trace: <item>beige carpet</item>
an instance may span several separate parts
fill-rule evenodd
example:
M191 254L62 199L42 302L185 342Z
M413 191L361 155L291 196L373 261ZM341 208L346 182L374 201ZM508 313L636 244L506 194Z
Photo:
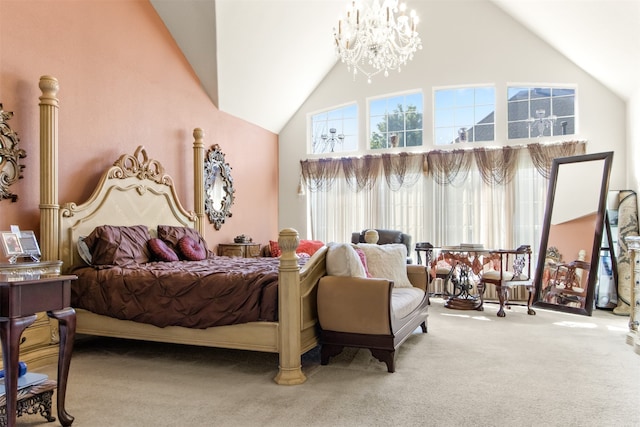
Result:
M625 341L628 318L597 310L591 318L540 310L536 316L528 316L524 307L515 307L502 319L495 316L498 306L490 304L484 312L448 310L439 299L432 299L428 334L414 333L396 354L396 373L387 374L385 365L372 358L367 350L347 350L326 366L320 366L317 349L304 356L303 369L309 380L301 386L278 386L272 380L276 373L277 356L273 354L150 343L98 338L77 342L71 366L66 410L76 418L73 427L126 426L493 426L640 426L640 358ZM49 425L37 416L19 417L19 425ZM53 365L46 373L55 378Z

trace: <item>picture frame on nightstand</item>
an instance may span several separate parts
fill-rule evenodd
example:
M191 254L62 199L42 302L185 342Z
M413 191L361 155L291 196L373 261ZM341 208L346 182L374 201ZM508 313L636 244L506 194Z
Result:
M23 249L21 243L19 235L17 233L9 232L2 232L2 244L5 255L8 257L10 257L23 254Z
M31 261L40 261L41 256L41 252L34 232L29 230L25 231L18 230L16 231L5 231L1 232L2 247L5 255L12 264L17 262L18 258L30 258Z

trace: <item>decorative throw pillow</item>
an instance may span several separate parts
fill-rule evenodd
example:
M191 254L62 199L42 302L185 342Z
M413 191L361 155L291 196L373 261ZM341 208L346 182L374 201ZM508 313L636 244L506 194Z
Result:
M158 225L157 230L157 237L161 239L172 249L177 253L181 255L178 245L179 240L186 236L190 237L200 244L206 251L208 257L212 257L213 253L208 248L206 240L193 228L181 226Z
M334 276L359 277L363 278L367 276L363 264L355 249L351 244L341 243L329 243L326 258L326 262L327 274Z
M189 236L183 236L178 242L178 247L181 254L183 255L185 259L192 261L196 261L203 260L207 258L207 252L205 248L198 242L194 239Z
M167 244L162 240L158 238L151 238L148 242L148 246L152 255L155 260L159 261L170 262L179 260L178 256L173 249L169 248Z
M407 271L407 249L405 245L401 244L388 244L382 245L361 243L356 246L366 254L367 266L372 277L379 278L385 278L393 281L395 287L401 288L404 287L413 287L408 278Z
M281 256L281 252L282 253L279 247L279 245L277 241L270 240L269 242L269 246L270 252L272 257L277 257Z
M311 256L318 250L324 246L324 242L317 240L300 240L299 246L296 250L296 253L299 254L305 253Z
M366 277L370 278L372 277L368 269L367 264L366 256L363 250L359 248L355 248L355 250L358 255L363 266L365 271Z
M93 265L112 265L125 266L131 264L140 264L149 262L150 258L150 254L147 246L147 242L150 238L149 232L147 227L143 225L131 226L119 226L103 225L95 228L84 240L90 252Z
M324 242L317 240L309 240L301 239L295 253L299 254L307 254L311 256L319 249L324 246ZM281 256L282 252L277 241L269 240L269 249L272 257L277 257Z

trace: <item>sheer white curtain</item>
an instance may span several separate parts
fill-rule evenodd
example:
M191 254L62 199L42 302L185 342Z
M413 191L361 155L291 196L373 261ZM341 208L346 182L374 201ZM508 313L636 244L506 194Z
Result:
M416 236L425 235L424 230L425 224L430 224L425 219L424 187L426 179L421 175L416 184L410 187L403 187L397 191L392 191L384 179L378 179L374 187L369 190L355 192L340 176L328 191L308 192L309 203L308 203L312 237L326 242L350 242L352 232L358 232L370 228L390 229L399 230L411 235L415 242Z
M436 246L466 243L480 243L489 248L514 248L524 244L530 245L535 253L539 244L548 181L537 172L526 150L520 150L517 171L510 183L498 185L488 185L483 181L479 171L473 167L463 178L448 185L436 183L429 175L421 173L413 185L405 185L396 191L392 190L381 175L373 188L357 192L348 186L341 172L329 190L324 191L308 192L310 225L313 238L328 242L350 242L352 232L370 228L384 228L400 230L411 235L414 242L429 242Z
M548 181L537 172L526 150L521 150L519 154L518 165L514 178L510 182L500 185L490 185L483 181L480 173L476 168L472 168L463 180L457 179L448 185L441 185L431 180L433 195L433 235L431 243L438 245L457 245L461 243L480 243L489 248L514 248L524 244L530 245L534 251L538 246L543 219Z

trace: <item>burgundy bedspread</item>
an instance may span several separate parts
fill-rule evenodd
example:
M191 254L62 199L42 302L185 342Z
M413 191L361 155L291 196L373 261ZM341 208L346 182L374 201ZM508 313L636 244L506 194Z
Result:
M73 272L79 279L72 282L71 306L88 310L94 313L122 319L151 324L161 327L172 325L194 328L203 328L264 320L277 321L277 302L278 258L244 258L215 257L201 261L154 262L129 267L114 267L98 269L93 267L76 268Z

